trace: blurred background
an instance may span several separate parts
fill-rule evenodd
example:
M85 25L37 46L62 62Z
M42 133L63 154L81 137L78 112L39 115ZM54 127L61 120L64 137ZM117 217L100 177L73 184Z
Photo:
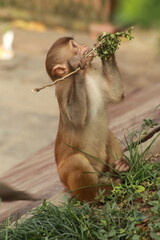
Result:
M78 42L87 44L92 47L98 35L105 31L114 32L134 25L134 39L129 42L125 41L117 52L117 60L124 83L126 94L149 86L160 81L160 34L159 30L160 24L160 0L51 0L0 0L0 160L0 177L13 166L29 157L37 151L44 147L55 139L58 121L58 109L56 100L54 94L54 87L46 89L38 93L31 92L32 89L50 82L49 78L46 73L44 63L47 52L53 42L58 38L62 36L74 36Z
M160 27L160 4L159 0L95 0L31 0L26 1L20 0L0 0L1 14L1 21L8 21L20 19L26 21L32 20L33 21L38 21L42 22L51 28L56 27L63 27L68 29L81 30L88 30L90 24L94 22L101 22L106 23L107 21L111 21L117 25L122 26L132 24L138 24L143 27ZM31 29L35 27L30 26ZM39 27L40 30L40 24Z

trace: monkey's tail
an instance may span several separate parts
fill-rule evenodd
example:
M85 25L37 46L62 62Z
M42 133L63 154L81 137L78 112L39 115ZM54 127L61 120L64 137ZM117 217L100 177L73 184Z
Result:
M24 191L18 191L12 188L5 184L0 182L0 199L4 202L8 202L20 200L36 201L41 199L36 198L30 194Z

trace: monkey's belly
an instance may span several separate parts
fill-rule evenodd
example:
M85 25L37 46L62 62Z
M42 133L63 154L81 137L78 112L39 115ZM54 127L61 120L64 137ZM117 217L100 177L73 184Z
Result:
M95 171L100 172L102 172L105 166L105 163L104 162L106 161L107 157L106 149L104 145L103 146L97 145L98 146L92 145L94 146L89 145L90 149L86 147L85 149L84 147L84 152L90 154L88 155L91 155L86 157L90 160L89 161L93 167L94 167Z
M90 129L88 129L87 134L84 138L83 145L83 151L88 154L92 156L89 157L89 160L92 165L96 171L100 172L104 169L106 160L107 160L107 152L106 150L108 142L108 131L106 127L107 124L106 123L103 127L103 123L99 122L100 123L94 124L94 127L90 127ZM88 156L87 157L88 159Z

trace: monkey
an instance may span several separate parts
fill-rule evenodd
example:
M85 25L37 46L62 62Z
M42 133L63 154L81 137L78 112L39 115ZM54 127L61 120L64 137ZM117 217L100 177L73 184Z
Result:
M101 66L99 70L93 60L95 54L91 53L86 58L82 57L90 50L88 46L78 43L71 37L62 37L53 43L47 54L45 63L47 72L53 82L80 67L79 71L68 77L62 82L55 85L55 93L58 101L60 116L58 130L56 138L54 150L58 173L61 181L64 185L71 193L73 198L77 198L80 202L87 201L93 201L98 195L101 188L109 189L109 186L98 186L104 181L101 181L101 173L106 172L121 172L129 170L129 163L123 158L121 148L119 143L109 128L109 119L107 109L109 102L117 103L121 101L124 97L123 85L114 54L107 60L101 58Z
M5 184L6 183L0 182L0 199L4 202L8 202L22 200L30 200L34 201L39 200L35 198L29 194L23 191L19 191L12 188Z

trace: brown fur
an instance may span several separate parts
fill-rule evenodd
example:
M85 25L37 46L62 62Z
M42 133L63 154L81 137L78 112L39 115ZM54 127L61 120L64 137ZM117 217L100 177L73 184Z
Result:
M109 102L120 102L123 98L123 89L122 82L116 63L114 55L108 60L102 60L102 68L98 69L92 62L93 56L89 57L84 65L84 58L82 61L82 56L87 47L84 45L78 45L79 50L76 54L73 47L70 44L70 39L66 37L65 48L61 39L54 43L50 50L46 60L46 66L48 73L53 80L55 76L54 71L58 77L58 73L65 73L74 70L83 63L84 69L75 74L64 81L56 85L56 95L59 103L60 115L59 125L55 147L55 157L57 164L59 176L66 188L71 191L73 196L77 197L81 201L92 201L97 195L100 187L95 185L101 184L100 179L100 173L106 171L113 171L112 168L116 168L116 170L126 171L129 168L127 163L122 158L122 152L118 142L112 133L108 128L108 117L107 108ZM60 56L62 56L62 49L65 54L64 61L56 55L60 50ZM105 162L111 166L111 169L105 163ZM107 191L110 188L105 187ZM115 160L119 160L117 164ZM87 155L82 152L84 152L90 155ZM54 62L56 58L56 63Z

